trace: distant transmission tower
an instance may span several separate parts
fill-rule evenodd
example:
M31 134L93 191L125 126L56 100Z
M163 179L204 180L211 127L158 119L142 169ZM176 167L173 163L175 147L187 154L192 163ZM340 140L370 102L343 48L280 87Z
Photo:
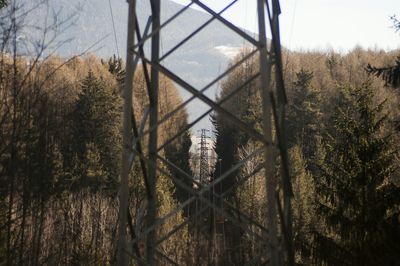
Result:
M207 136L207 132L211 132L209 130L205 129L201 129L200 144L200 155L199 176L199 180L201 184L205 184L210 181L210 172L209 170L210 168L208 140L211 137Z
M139 265L178 265L183 263L174 261L176 257L166 251L161 244L166 241L195 220L206 221L211 211L215 219L209 219L208 225L229 224L230 232L240 232L251 237L249 241L258 247L250 258L242 258L246 265L294 265L291 207L291 185L285 136L285 111L287 103L283 77L279 21L280 9L279 0L251 0L257 3L258 30L254 37L226 19L223 13L230 9L238 0L233 0L221 10L215 11L200 0L193 0L169 17L161 19L161 0L148 0L151 6L151 15L145 28L138 27L135 0L127 0L129 4L125 84L124 89L123 148L119 203L117 264L123 266L130 265L133 259ZM222 162L227 167L217 177L207 182L196 181L191 172L180 168L165 158L164 148L186 133L210 113L214 112L259 143L259 148L244 158L236 162ZM226 70L203 87L196 87L173 71L165 62L177 50L206 28L212 26L212 21L218 21L225 29L233 32L245 40L249 47L249 53L228 66ZM223 193L215 193L214 188L226 181L248 161L256 158L263 158L259 166L263 169L266 199L263 212L267 214L264 221L258 221L248 217L232 198ZM138 235L132 229L128 237L129 197L129 176L134 159L139 159L141 175L134 175L133 178L143 178L146 195L146 223L142 233ZM225 107L225 103L252 84L256 86L261 97L261 105L255 106L262 115L262 131L239 118ZM160 37L166 26L191 8L196 7L207 13L209 18L189 34L177 33L175 45L162 55ZM172 119L174 115L194 100L199 100L208 106L204 113L161 144L158 136L160 125ZM160 174L172 180L173 184L186 192L188 196L179 206L163 216L159 215L156 190ZM173 111L159 118L159 78L161 74L191 94L190 98L174 107ZM206 93L208 89L225 79L237 69L256 57L259 64L257 71L243 82L239 82L229 93L216 100L209 98ZM138 112L133 112L132 97L134 72L138 61L143 65L142 70L145 78L146 90L149 105ZM180 211L198 201L202 202L199 208L188 216L184 217L184 221L162 235L159 228L171 218L180 215ZM206 131L202 131L203 143L200 181L209 178L208 151L206 147ZM226 184L223 191L233 191L243 185L247 180L256 178L256 172ZM241 253L240 245L230 247L229 255L225 252L221 257L236 256ZM280 181L276 175L275 167L278 157L280 161ZM180 173L179 177L164 169L166 165ZM144 47L151 44L151 53L146 55ZM224 231L217 228L213 232L214 237ZM223 261L214 260L215 264L225 265ZM135 114L141 113L144 117L136 117ZM139 248L137 243L143 243L143 248ZM231 233L227 233L223 235L231 237Z

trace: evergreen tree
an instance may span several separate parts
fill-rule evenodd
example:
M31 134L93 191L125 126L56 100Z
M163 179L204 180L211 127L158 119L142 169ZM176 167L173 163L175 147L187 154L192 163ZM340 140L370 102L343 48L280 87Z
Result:
M372 66L369 64L367 65L366 70L368 74L373 75L380 78L386 82L386 85L389 85L396 88L400 87L400 57L397 57L394 65L383 67L378 67Z
M246 132L242 130L236 125L216 112L211 116L211 121L215 129L214 132L216 136L215 151L221 161L215 168L215 176L222 174L233 167L239 159L238 151L240 147L244 147L251 139L250 135ZM255 130L262 131L262 110L259 108L261 104L261 97L259 87L257 82L251 82L228 100L224 101L223 107L234 114L238 118L248 125L249 128L254 128ZM255 74L258 68L258 63L253 57L234 70L222 84L220 94L217 100L221 100L228 96L236 89L244 84L251 76ZM239 171L233 171L222 183L222 193L231 186L237 177ZM243 58L248 51L244 51L234 59L233 63Z
M122 58L117 58L114 54L112 58L111 56L107 62L106 62L103 60L101 60L101 62L115 78L120 86L122 87L123 83L124 83L125 73L125 68L123 63Z
M238 92L230 96L237 88L242 86L258 71L258 63L256 59L252 58L244 63L233 71L221 85L221 92L217 99L219 101L229 96L229 100L225 100L222 106L232 113L249 127L257 131L262 132L262 116L260 88L258 81L254 81L247 84ZM212 115L212 122L215 128L216 141L215 144L215 151L219 160L215 167L213 176L217 178L227 172L242 159L246 149L251 146L255 147L258 145L248 132L241 129L234 123L217 112ZM240 188L236 187L229 191L230 188L243 177L243 169L236 169L227 176L216 189L216 193L224 194L225 199L238 207L242 212L247 213L255 220L266 221L260 217L266 214L258 211L259 207L264 201L260 200L260 195L251 195L257 198L254 202L249 203L247 192L251 192L245 188L246 184L242 184ZM231 224L225 223L225 230L229 244L225 247L231 251L223 255L220 259L224 264L233 261L239 264L244 262L248 258L253 257L259 250L259 246L253 242L243 230ZM243 51L233 62L237 61L244 57L248 51ZM257 184L256 186L263 195L265 190ZM253 158L249 164L255 163L258 160ZM233 213L241 219L239 214ZM248 208L250 204L253 208Z
M219 177L219 173L223 174L227 171L234 165L236 161L237 143L235 140L237 130L236 132L233 127L234 126L227 125L223 123L222 118L220 121L215 115L212 119L212 122L215 128L216 141L215 146L215 151L219 159L221 160L219 164L216 164L214 177L215 176ZM221 183L220 188L220 192L218 187L217 193L224 193L233 183L235 179L237 173L233 172L229 177L224 179Z
M190 133L187 131L176 140L172 144L165 147L165 155L166 159L190 175L192 172L189 164L190 158L190 152L189 152L191 144ZM176 177L186 184L188 187L192 187L192 182L185 177L181 172L176 169L172 167L168 166L169 171ZM180 187L177 183L176 185L175 196L181 203L185 202L188 198L188 192ZM182 125L186 127L186 122Z
M296 80L293 85L293 89L291 92L291 100L288 111L287 118L287 136L289 148L299 143L302 147L302 150L306 161L310 161L315 152L316 146L316 141L321 129L321 113L319 108L320 94L311 84L313 77L313 73L302 68L296 75Z
M397 56L396 60L394 65L382 67L376 67L369 64L367 65L366 70L370 75L375 75L373 76L379 77L386 82L386 85L389 85L395 88L399 88L400 86L400 56ZM393 26L396 32L400 31L400 21L396 15L394 15L389 18L392 20Z
M117 95L113 92L112 88L107 87L102 80L95 77L90 71L82 83L82 91L76 103L75 109L72 114L73 128L73 154L76 154L78 158L81 162L87 162L87 156L93 159L99 157L100 159L98 162L101 167L106 172L107 182L116 181L118 173L118 160L120 157L120 139L119 135L120 115L119 100ZM86 170L83 170L81 178L89 177ZM82 168L88 170L91 166L87 165ZM99 153L96 156L93 152Z
M400 189L391 182L396 167L393 160L396 152L391 135L384 135L383 129L387 123L387 116L382 114L383 103L374 106L373 99L373 91L368 84L360 88L346 87L341 89L337 108L333 121L333 128L335 135L326 136L326 154L323 164L320 165L321 175L316 181L316 191L318 198L316 211L322 219L322 224L325 228L317 233L315 241L318 261L331 265L393 265L398 262L400 251L400 245L398 241L400 234L398 222L398 205L400 201Z
M294 243L295 255L296 263L300 265L306 265L310 264L311 249L310 248L312 240L310 234L314 229L316 222L314 210L314 205L315 199L313 175L306 169L306 161L303 154L301 146L296 145L289 150L292 181L293 195L292 207L293 213L293 221Z
M95 189L98 185L100 185L104 184L107 180L106 181L107 176L107 172L102 168L104 168L101 161L100 152L94 143L89 143L86 145L85 164L85 169L84 169L87 180L86 179L88 185L92 185L90 186Z

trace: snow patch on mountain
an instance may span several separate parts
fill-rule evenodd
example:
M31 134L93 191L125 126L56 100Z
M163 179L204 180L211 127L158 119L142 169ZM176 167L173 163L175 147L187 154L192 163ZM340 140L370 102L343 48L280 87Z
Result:
M225 56L230 59L232 59L239 54L242 47L235 47L229 46L222 45L214 47L216 50Z

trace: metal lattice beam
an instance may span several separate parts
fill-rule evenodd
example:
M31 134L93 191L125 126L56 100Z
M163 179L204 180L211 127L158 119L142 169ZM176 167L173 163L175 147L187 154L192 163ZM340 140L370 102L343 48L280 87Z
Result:
M288 159L286 147L284 117L287 102L283 79L279 24L280 5L278 0L257 0L258 27L258 39L254 38L224 18L222 14L231 8L239 0L234 0L218 13L199 0L193 0L162 24L160 22L161 7L160 0L150 0L152 13L142 36L137 20L134 0L129 0L129 11L125 85L124 89L123 150L121 177L118 243L117 265L129 265L132 258L140 264L153 265L160 263L174 265L179 263L158 248L163 242L199 218L207 220L214 226L209 227L211 232L216 232L216 220L227 221L257 239L258 243L265 243L265 249L248 261L246 265L265 263L272 265L294 264L293 255L290 206L291 188L288 167ZM211 112L215 112L233 123L241 130L262 144L261 148L244 158L228 170L208 182L197 182L194 177L163 157L159 154L169 145ZM183 45L210 25L211 21L217 21L254 46L253 50L204 87L199 89L193 86L160 63ZM147 195L147 206L146 227L140 235L132 234L128 244L127 230L128 186L128 176L135 156L139 159ZM264 174L267 199L267 220L260 222L248 216L226 198L229 193L261 172ZM254 83L258 78L260 86L259 90L262 97L262 131L257 130L237 117L222 105L245 88ZM190 34L179 41L166 53L160 57L160 34L166 26L187 11L192 5L197 5L212 17ZM256 55L259 59L259 71L216 102L203 93ZM161 217L157 218L156 186L158 173L167 176L181 189L187 192L189 196L180 206ZM160 127L196 98L210 107L205 112L189 124L161 144L157 136ZM158 95L160 74L164 75L193 95L189 98L160 119L158 115ZM142 62L149 103L149 108L140 112L144 115L138 130L132 105L133 77L137 60ZM215 188L250 159L263 153L263 160L252 172L238 180L224 191L215 192ZM195 203L201 203L200 207L162 236L156 234L157 228L185 208L189 208ZM275 165L275 157L278 153L281 161L282 191L278 192L278 181L274 173ZM165 170L161 165L168 165L184 176L185 182ZM151 40L151 55L147 56L144 50L144 45ZM213 255L208 259L208 263L218 264L214 248ZM138 245L139 241L145 241L145 249L139 250ZM271 42L267 43L267 27L269 27ZM215 235L213 235L212 246L216 245ZM270 82L274 73L276 82ZM130 244L134 247L135 253L130 250ZM191 187L188 183L197 184ZM200 228L206 228L205 223Z

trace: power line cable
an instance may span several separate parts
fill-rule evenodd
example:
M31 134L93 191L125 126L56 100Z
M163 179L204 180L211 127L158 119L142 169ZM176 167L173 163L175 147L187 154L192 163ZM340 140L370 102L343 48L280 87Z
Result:
M119 50L118 46L118 42L116 32L114 18L112 9L111 0L108 0L109 4L110 14L111 16L113 29L115 42L117 54L118 58L120 58Z
M297 1L299 0L294 0L294 6L292 16L291 28L290 29L289 41L286 54L286 61L285 66L283 72L284 70L284 75L286 76L287 71L286 71L289 64L289 55L291 48L291 44L294 27L295 20L297 7Z
M293 32L295 19L296 15L297 1L298 0L294 0L294 7L292 17L291 27L290 31L289 40L289 47L287 48L291 49L291 44Z

